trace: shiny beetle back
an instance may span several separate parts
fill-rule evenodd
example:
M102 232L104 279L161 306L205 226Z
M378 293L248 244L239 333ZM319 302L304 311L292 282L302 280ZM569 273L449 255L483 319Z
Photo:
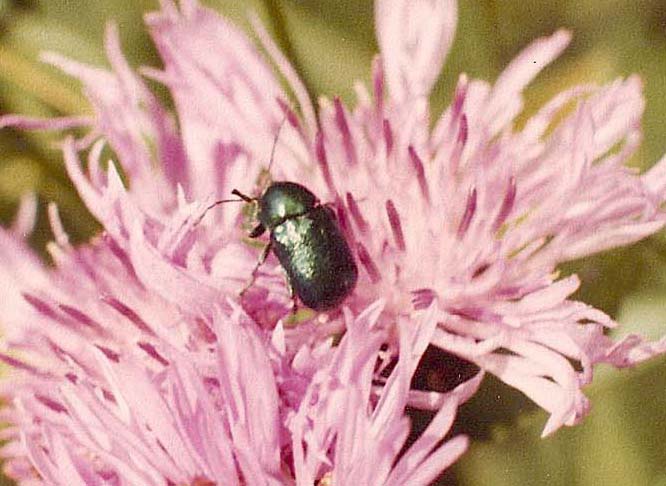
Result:
M289 218L274 228L271 233L272 249L289 277L289 281L295 293L306 306L316 310L324 310L336 307L353 291L358 277L358 271L351 251L339 227L334 213L329 208L319 205L302 215Z
M306 306L316 310L324 310L336 307L353 291L358 277L358 270L351 250L338 224L335 213L327 206L319 204L314 194L302 185L291 182L275 182L270 185L261 196L255 199L244 196L237 191L233 192L248 201L257 201L259 225L251 232L250 237L258 237L267 230L270 232L270 242L265 252L273 251L286 273L293 292Z

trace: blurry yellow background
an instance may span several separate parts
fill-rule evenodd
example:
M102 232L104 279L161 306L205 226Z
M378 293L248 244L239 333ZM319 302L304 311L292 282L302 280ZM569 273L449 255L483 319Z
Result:
M487 380L480 394L462 410L459 429L473 435L473 447L446 477L444 484L477 485L666 485L666 357L624 372L601 369L589 391L594 411L579 427L560 431L550 439L538 438L547 417L520 394L492 380ZM431 101L436 115L447 104L458 73L493 80L514 55L533 39L565 26L574 32L573 44L562 58L544 71L526 94L530 112L564 87L583 82L605 82L637 72L645 82L644 146L633 163L640 168L650 167L666 150L666 0L535 0L524 2L505 0L461 0L458 30L453 49ZM106 65L102 43L105 21L114 20L119 26L124 49L132 65L160 65L140 18L143 12L157 8L157 1L139 0L0 0L0 113L24 113L44 116L77 114L90 111L76 84L38 61L40 50L55 50L82 61ZM312 95L339 95L352 103L354 80L369 81L369 66L376 49L371 0L268 0L236 1L212 0L204 2L248 28L246 13L252 9L260 14L303 77ZM567 265L564 272L578 271L584 283L577 297L606 311L623 323L621 333L640 332L654 338L666 332L666 235L662 233L637 245ZM40 219L32 242L40 252L51 237L45 218L44 203L54 201L60 206L66 228L75 242L84 241L98 229L67 180L59 152L53 147L58 135L0 130L0 220L9 223L22 193L34 190L40 197Z

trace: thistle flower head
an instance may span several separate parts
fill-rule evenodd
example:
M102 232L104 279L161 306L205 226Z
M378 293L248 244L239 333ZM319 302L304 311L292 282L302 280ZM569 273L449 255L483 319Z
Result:
M290 88L287 94L259 51L237 28L193 0L176 5L168 1L146 19L165 69L143 69L142 74L163 83L172 95L178 124L123 59L114 26L109 27L106 42L111 69L107 72L50 53L45 59L82 81L96 116L45 121L7 115L0 124L61 130L84 124L90 131L82 140L67 138L62 145L67 171L88 209L104 227L104 233L85 246L71 247L54 206L48 210L56 240L49 248L56 267L45 269L23 242L35 203L27 198L14 228L0 232L0 292L8 351L0 356L17 371L3 382L9 443L3 450L8 472L23 484L111 485L312 484L428 484L466 449L465 437L444 441L458 406L473 394L486 371L524 392L551 414L543 434L580 420L589 406L581 390L599 362L625 367L664 351L666 342L647 343L635 335L614 343L603 331L615 323L602 312L570 298L578 285L577 277L558 278L559 263L637 240L664 226L665 161L640 177L623 166L638 145L643 104L637 77L602 86L577 86L557 96L518 129L524 87L566 47L570 36L564 30L534 42L511 63L494 84L461 76L450 107L432 124L427 99L454 37L456 2L377 0L375 8L380 55L374 64L371 90L359 85L353 110L337 99L321 101L317 114L300 79L257 20L253 25L262 46ZM270 178L302 183L332 208L360 268L358 286L341 307L294 326L287 324L291 304L280 266L272 256L256 273L256 282L242 295L261 250L246 243L248 216L240 204L210 206L236 189L257 196L274 147ZM482 371L450 391L414 389L417 365L430 345L476 364ZM427 430L409 447L404 446L411 428L405 412L407 405L437 410ZM116 153L107 166L100 158L106 144Z
M387 315L416 317L424 308L436 308L438 326L431 344L473 363L519 389L552 414L543 435L576 422L586 413L589 405L580 388L591 381L594 364L605 362L624 367L664 351L665 341L647 343L632 334L616 344L603 331L616 323L602 312L570 298L580 283L575 275L560 279L556 268L560 263L636 241L663 228L664 160L640 176L624 165L638 147L643 106L640 80L635 76L603 86L577 86L559 94L518 129L514 120L523 109L522 89L567 46L571 36L565 30L535 41L516 57L493 84L460 76L452 103L430 128L427 98L451 39L455 4L418 2L419 7L376 2L381 57L375 65L372 95L359 86L359 102L351 112L340 101L324 102L321 109L322 130L315 142L326 188L339 203L364 273L351 305L381 296L387 300Z

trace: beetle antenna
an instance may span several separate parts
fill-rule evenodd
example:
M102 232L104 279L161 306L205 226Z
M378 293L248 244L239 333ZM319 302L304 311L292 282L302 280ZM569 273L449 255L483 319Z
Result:
M251 197L246 195L242 193L236 189L233 189L231 193L234 195L238 196L243 202L251 202L256 201L256 198Z
M230 202L248 202L243 199L226 199L222 200L219 200L214 202L207 207L201 215L195 222L192 226L197 226L203 219L210 210L219 205Z
M274 157L279 136L280 133L287 119L287 115L285 114L275 134L270 156L268 168L267 171L269 175L271 170L271 169L274 159Z

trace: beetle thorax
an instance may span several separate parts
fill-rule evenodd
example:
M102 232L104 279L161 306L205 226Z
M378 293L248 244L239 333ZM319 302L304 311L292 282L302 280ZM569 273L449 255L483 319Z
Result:
M296 217L305 214L317 205L317 200L313 193L306 188L296 183L290 182L275 182L269 186L259 199L259 220L262 225L270 230L274 228L289 218Z

